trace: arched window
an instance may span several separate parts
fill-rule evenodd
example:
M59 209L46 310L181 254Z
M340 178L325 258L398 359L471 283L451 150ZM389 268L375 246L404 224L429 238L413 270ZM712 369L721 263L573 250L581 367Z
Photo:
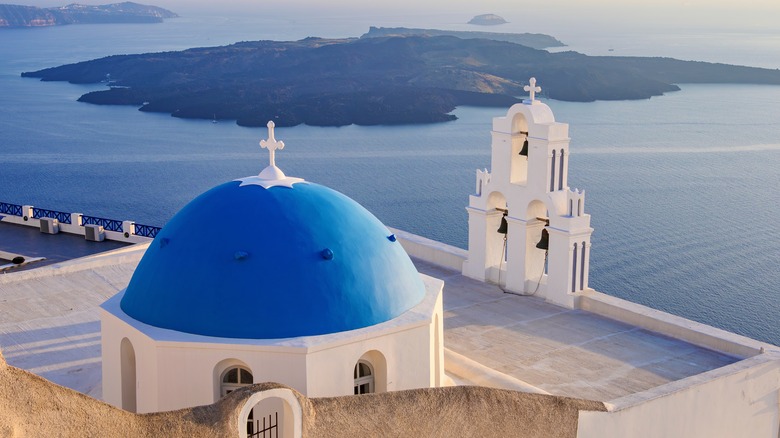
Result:
M375 392L374 383L375 383L373 369L369 362L363 360L359 360L354 369L354 394L362 394L373 393Z
M582 251L581 256L582 263L580 273L580 287L581 289L585 289L585 276L586 250L585 252L586 246L586 242L584 241L582 242L581 251Z
M249 370L243 367L235 366L224 371L222 375L220 387L220 395L223 397L233 391L245 386L253 384L253 375Z
M553 150L552 153L551 167L550 178L550 192L555 191L554 185L555 181L556 159L556 150Z
M576 292L577 265L578 257L577 258L578 252L578 245L575 241L573 249L572 276L572 280L571 293Z
M560 165L559 176L559 185L558 189L561 190L563 189L564 166L565 153L564 149L560 149L560 156L559 161L560 159L559 167Z
M238 366L234 366L225 370L222 375L220 382L220 396L223 397L239 388L253 384L253 375L248 369ZM256 429L253 417L253 411L250 411L247 422L247 436L253 436Z

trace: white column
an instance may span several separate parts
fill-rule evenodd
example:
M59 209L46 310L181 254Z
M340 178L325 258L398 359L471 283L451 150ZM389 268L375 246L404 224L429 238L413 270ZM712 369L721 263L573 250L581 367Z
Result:
M133 221L127 221L127 220L122 222L122 226L123 232L126 237L129 237L135 235L135 222Z
M485 251L486 219L486 211L472 207L466 207L468 214L468 227L469 231L468 246L468 258L463 265L463 275L477 280L484 281L486 273L486 255Z
M562 148L565 152L565 157L563 169L563 185L560 190L568 190L568 171L570 155L568 145L561 145L559 148L559 152Z
M507 239L507 261L505 265L505 289L509 291L520 293L525 292L526 271L525 267L526 261L526 255L527 235L526 231L527 221L520 219L511 217L507 217L508 228Z
M511 172L513 141L511 134L493 131L492 130L491 157L491 177L492 181L509 181Z
M27 222L32 219L34 206L30 205L24 205L22 208L22 213L23 219L26 223Z
M573 267L573 245L575 241L567 231L549 227L547 227L550 236L548 266L548 278L545 299L558 305L569 308L573 308L574 303L571 291L571 287Z

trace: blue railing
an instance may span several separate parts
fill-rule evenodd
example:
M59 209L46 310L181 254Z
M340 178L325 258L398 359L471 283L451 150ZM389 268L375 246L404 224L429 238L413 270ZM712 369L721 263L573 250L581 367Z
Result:
M81 215L81 226L92 225L98 225L103 227L105 231L124 232L123 221L91 216ZM71 213L32 207L32 218L36 219L47 218L57 219L61 224L72 224L71 220L72 216ZM154 226L141 224L134 224L134 235L150 238L155 238L162 228ZM24 216L24 206L10 203L0 202L0 215L7 215L20 217Z
M156 227L148 225L135 224L135 234L144 237L155 238L157 234L161 229L160 227Z
M16 216L23 216L22 210L22 206L20 205L4 203L0 202L0 214L4 214Z
M88 224L103 226L104 230L109 231L122 232L123 230L122 221L96 217L82 215L81 226L90 225Z
M37 208L33 208L33 218L37 219L44 218L50 218L57 219L60 223L67 224L71 224L71 214L64 212L49 210Z

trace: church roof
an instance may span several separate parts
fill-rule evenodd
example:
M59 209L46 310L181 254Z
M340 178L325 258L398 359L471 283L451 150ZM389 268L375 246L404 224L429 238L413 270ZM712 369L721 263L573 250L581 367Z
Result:
M285 176L272 162L260 175L222 184L197 197L174 216L159 233L140 262L121 301L121 309L132 318L153 326L201 335L235 338L269 339L328 334L361 328L391 320L418 304L425 295L424 286L413 264L395 237L379 220L354 200L327 187Z

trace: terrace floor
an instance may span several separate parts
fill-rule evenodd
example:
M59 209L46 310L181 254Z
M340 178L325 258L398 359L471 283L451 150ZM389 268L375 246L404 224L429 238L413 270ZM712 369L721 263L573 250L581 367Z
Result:
M444 280L444 343L445 347L479 363L553 394L602 401L607 401L642 391L733 363L740 359L584 311L561 308L538 298L503 293L498 287L470 279L457 272L414 259L419 272Z

